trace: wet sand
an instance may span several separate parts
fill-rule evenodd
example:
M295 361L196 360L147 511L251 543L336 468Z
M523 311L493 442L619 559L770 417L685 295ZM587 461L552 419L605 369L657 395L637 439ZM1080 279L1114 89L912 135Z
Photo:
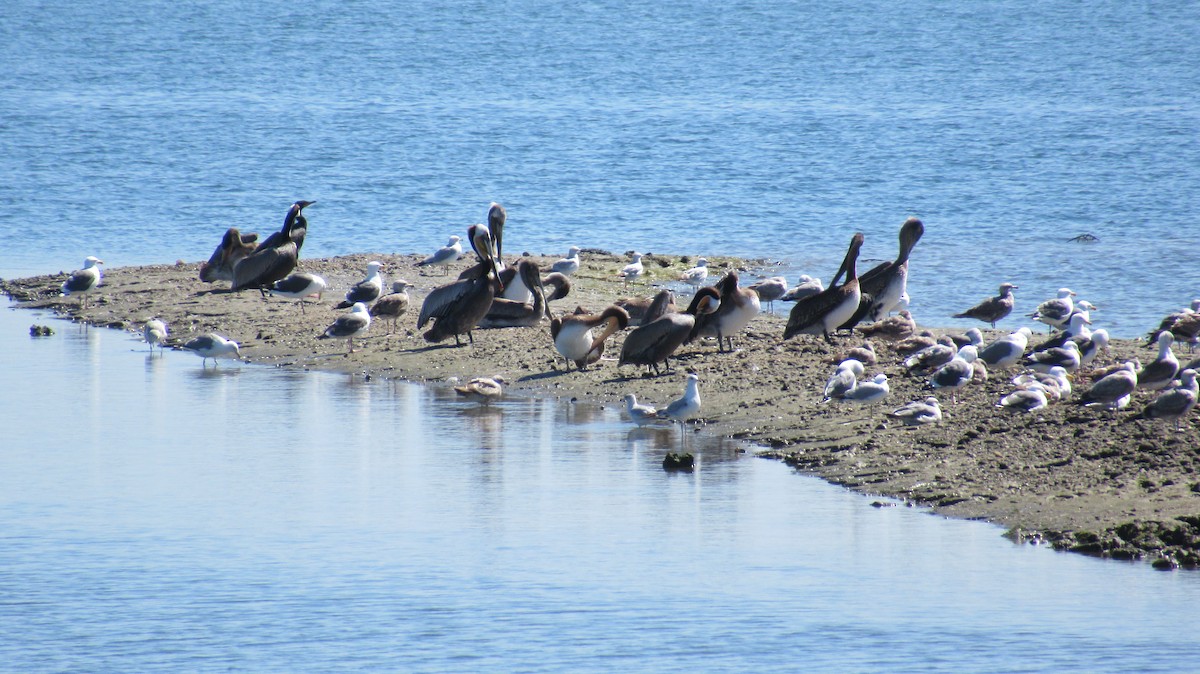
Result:
M736 341L734 353L718 353L715 341L684 346L671 373L648 377L641 368L615 366L623 332L610 339L605 358L585 371L567 370L551 341L547 320L538 327L475 330L474 345L427 344L414 326L425 294L471 264L465 259L453 264L447 277L415 267L422 256L367 254L301 261L301 270L323 275L330 289L302 313L295 300L277 297L264 301L256 291L227 293L227 283L205 284L198 279L198 262L105 269L104 283L81 312L77 298L58 296L64 273L0 282L0 288L24 307L48 309L96 325L136 331L151 317L165 321L178 342L212 330L240 343L246 361L285 367L337 370L447 385L450 380L502 374L508 383L506 395L539 395L623 408L622 397L631 391L642 401L661 406L681 395L686 371L698 372L703 408L690 429L745 440L748 451L783 460L796 469L864 493L927 506L945 516L988 520L1006 527L1014 540L1053 545L1057 549L1120 559L1146 559L1159 568L1200 567L1200 425L1194 412L1180 432L1172 422L1132 419L1152 395L1138 392L1129 408L1115 416L1062 401L1031 414L1011 414L994 407L1018 371L1000 372L959 392L957 404L941 394L945 420L937 426L906 428L887 419L884 412L927 395L925 379L906 376L899 357L876 339L879 363L866 374L887 373L892 392L884 402L869 406L820 402L824 383L845 351L863 340L844 337L831 349L817 336L781 340L789 304L776 303L774 316L764 311ZM411 306L393 335L387 322L378 319L350 355L345 341L315 337L342 312L332 309L350 285L361 279L369 260L383 261L387 283L401 277L415 284ZM685 257L649 256L644 260L649 276L626 291L617 275L629 258L587 250L569 297L551 304L555 315L581 307L598 311L620 297L649 296L690 264ZM1115 340L1093 368L1137 357L1146 362L1155 354L1140 341ZM762 262L710 257L710 283L731 267L761 271ZM682 305L691 291L672 282ZM1073 398L1089 384L1078 377ZM545 267L554 258L532 257ZM984 330L987 340L1003 333ZM1032 344L1046 337L1037 329Z

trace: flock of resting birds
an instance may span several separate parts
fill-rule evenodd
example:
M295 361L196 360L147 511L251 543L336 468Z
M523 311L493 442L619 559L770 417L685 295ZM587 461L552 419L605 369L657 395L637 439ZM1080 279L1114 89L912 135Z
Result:
M428 342L473 340L473 329L534 326L549 318L552 341L568 367L583 369L601 359L608 337L637 323L624 339L617 365L643 366L658 376L682 346L702 338L715 338L719 351L733 350L733 340L760 311L763 303L794 302L783 333L784 340L799 334L821 335L831 345L839 330L888 341L910 374L928 378L927 389L946 392L956 401L958 390L994 371L1020 367L1013 389L996 403L998 408L1029 413L1072 395L1072 379L1109 346L1105 329L1090 330L1093 306L1065 287L1027 316L1048 326L1054 335L1031 347L1032 330L1026 326L985 344L981 330L973 329L958 337L920 332L907 307L908 261L925 228L918 218L909 218L899 229L899 255L859 276L856 262L865 237L856 232L829 287L806 275L792 288L783 277L772 277L742 288L736 271L729 271L710 286L704 257L678 279L697 288L685 310L676 309L673 291L664 288L653 297L620 300L599 312L576 311L553 316L549 303L570 293L570 277L581 267L580 248L575 247L545 272L527 258L510 267L502 261L505 208L492 202L484 223L469 226L466 237L478 260L455 279L431 290L423 301L416 325ZM1136 390L1157 392L1137 416L1181 422L1197 404L1199 358L1182 366L1171 350L1176 338L1193 347L1200 338L1200 299L1167 317L1150 335L1159 355L1146 365L1132 360L1093 374L1092 383L1073 402L1116 412L1128 406ZM317 274L295 271L308 227L303 211L314 202L298 201L290 206L281 229L262 242L231 227L199 273L202 282L229 281L231 293L249 289L299 300L302 313L307 298L320 295L329 285ZM366 335L374 317L395 322L408 311L410 282L398 279L385 294L381 262L371 261L363 280L353 285L336 308L348 309L318 336L345 339L353 353L355 337ZM869 341L836 366L825 387L823 400L878 404L890 394L886 374L860 379L877 358ZM639 403L633 393L624 397L629 417L639 425L667 419L682 423L700 413L699 376L690 373L683 396L661 410ZM997 295L955 316L995 324L1013 312L1015 284L1003 283ZM933 394L887 413L908 427L936 423L942 420L941 402ZM81 294L81 304L101 284L100 259L91 257L60 286L63 295ZM240 357L239 344L212 332L181 345L203 358ZM456 389L461 395L487 403L503 394L502 378L477 378ZM417 266L443 270L463 256L462 239L456 235ZM167 343L168 327L156 319L145 322L143 336L152 348ZM619 274L626 286L646 274L640 253Z

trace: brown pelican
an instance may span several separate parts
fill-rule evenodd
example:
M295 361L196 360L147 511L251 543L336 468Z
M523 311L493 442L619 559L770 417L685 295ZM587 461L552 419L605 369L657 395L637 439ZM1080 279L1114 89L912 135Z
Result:
M632 331L626 336L617 366L627 365L645 365L659 375L658 362L669 368L669 359L681 345L687 341L695 329L697 317L710 314L720 307L720 295L714 288L706 287L698 290L685 311L666 313L650 323L646 323Z
M207 358L212 358L216 367L218 357L232 354L233 357L240 359L240 351L238 343L228 339L216 333L211 333L190 339L181 348L191 351L202 358L202 365L206 365Z
M497 277L496 242L491 231L482 225L472 225L468 232L468 239L481 262L462 273L457 281L436 288L429 293L424 300L417 324L418 329L423 328L430 319L435 319L435 325L423 335L425 340L437 343L453 335L457 345L461 345L460 335L465 333L473 344L472 331L489 310L499 286L502 291L503 287Z
M275 282L269 291L271 295L278 295L298 300L303 314L305 310L305 298L315 295L319 301L322 294L327 287L326 281L319 275L303 272L298 272L290 275L286 278Z
M455 234L449 237L447 245L439 249L432 254L416 264L417 267L433 266L442 268L444 276L448 271L448 267L450 263L458 260L463 255L463 250L460 242L461 238Z
M357 302L352 306L351 311L338 317L324 332L318 335L318 339L333 338L348 338L349 353L354 353L353 338L367 333L372 320L367 307L363 302Z
M61 284L60 290L63 296L67 296L78 293L81 297L80 302L80 308L86 308L86 295L94 291L101 285L102 277L101 271L98 265L104 264L103 261L93 256L88 256L85 260L83 268L75 271Z
M845 323L839 326L840 329L851 329L862 320L878 321L894 309L906 292L908 269L907 265L911 252L924 233L923 223L918 218L910 217L902 225L899 231L899 253L894 261L882 263L864 273L859 280L861 294L859 307ZM836 285L839 276L835 275L831 285Z
M550 329L556 350L567 360L567 369L570 370L570 363L574 362L578 369L585 369L587 365L599 360L603 352L606 339L615 332L627 328L629 323L629 315L625 310L615 306L611 306L599 313L575 313L552 319ZM598 336L593 335L593 328L604 326Z
M856 269L856 261L865 236L861 233L856 233L853 237L841 266L836 274L835 279L846 273L846 282L839 286L832 282L829 288L816 295L799 300L792 308L784 333L784 340L798 334L822 334L827 342L833 344L831 333L846 322L855 312L859 306L861 296Z
M152 354L155 344L160 348L160 355L168 336L168 329L166 325L163 321L156 319L151 319L146 322L143 327L143 337L148 344Z
M257 248L258 234L241 234L237 228L229 228L207 262L201 264L199 277L202 282L211 283L218 280L233 281L233 268L239 261L253 253Z
M382 263L378 261L370 261L367 266L367 271L364 279L354 284L346 294L343 301L336 305L335 309L345 309L358 302L369 304L379 298L382 294L384 280L381 274Z
M304 201L297 201L289 209L281 230L272 234L250 255L237 262L233 269L233 277L231 291L239 291L248 288L259 288L263 293L276 281L283 279L295 269L308 224L302 214L302 209L316 202Z
M400 317L406 313L411 301L407 290L416 286L404 280L395 280L392 285L392 292L378 299L371 307L369 313L373 318L378 317L390 319L389 335L394 332Z
M497 328L535 326L545 317L549 317L538 266L530 260L521 260L517 267L520 276L526 287L532 288L531 302L527 303L495 297L486 315L479 322L478 327L482 329Z
M503 394L504 378L498 376L490 378L474 378L462 386L454 387L456 394L485 405L500 398Z
M665 314L676 311L674 293L667 289L662 289L652 297L633 297L617 300L614 304L626 310L631 317L631 321L636 322L639 326L648 324Z
M720 292L720 305L715 312L697 317L696 326L688 342L697 337L716 336L720 353L726 351L726 339L728 342L728 350L732 351L732 337L744 329L760 311L760 302L758 293L750 288L740 288L737 271L730 270L714 287Z
M644 266L642 262L643 254L635 252L632 255L633 260L630 264L626 265L618 275L623 279L624 285L626 288L630 281L636 281L644 272Z
M971 318L990 323L994 330L996 323L1010 314L1014 304L1014 297L1011 291L1020 288L1014 284L1006 282L1000 285L998 295L983 301L964 312L954 315L955 318Z
M856 328L865 337L877 337L893 342L899 341L912 336L916 329L916 323L911 314L908 310L901 310L897 315L886 317L868 325Z

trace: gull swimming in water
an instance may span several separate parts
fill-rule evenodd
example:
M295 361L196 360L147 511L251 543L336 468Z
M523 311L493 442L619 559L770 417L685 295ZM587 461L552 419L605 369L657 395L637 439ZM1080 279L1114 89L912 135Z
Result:
M207 359L212 358L216 367L218 357L225 356L231 356L240 359L240 351L238 343L228 339L216 333L211 333L190 339L181 347L202 357L202 365L206 365Z
M888 413L887 416L901 421L904 426L914 427L938 423L942 421L942 412L938 399L933 396L928 396L922 400L910 402Z
M983 301L964 312L954 315L955 318L971 318L990 323L994 330L996 323L1009 315L1014 307L1014 297L1011 290L1020 288L1014 284L1006 282L1000 285L998 295Z
M303 272L297 272L273 283L269 292L272 295L278 295L298 300L302 313L305 313L305 298L315 295L319 301L322 294L327 287L326 281L319 275Z
M697 265L681 273L680 280L694 286L703 286L707 280L708 274L708 262L706 258L701 257L697 259Z
M630 418L636 425L641 426L654 423L658 418L658 410L654 407L649 405L638 403L636 395L631 393L625 395L623 399L626 404L626 411Z
M497 376L490 378L473 378L465 385L453 387L457 395L482 404L487 405L503 396L503 385L505 381L503 377Z
M93 256L89 256L85 259L83 268L75 271L61 284L60 289L63 296L68 296L74 294L80 295L80 308L86 308L87 294L92 293L101 285L102 279L101 271L98 265L103 265L103 261Z
M1180 384L1165 390L1147 405L1135 418L1160 419L1175 421L1177 430L1183 430L1183 418L1187 416L1197 404L1197 399L1200 388L1197 384L1197 371L1190 369L1182 370Z
M1042 302L1033 313L1028 315L1032 318L1047 325L1052 329L1062 329L1074 311L1074 304L1072 298L1077 294L1068 288L1059 288L1056 298Z
M349 353L354 353L353 341L354 337L364 335L368 330L371 323L371 317L365 302L356 302L348 313L340 316L318 336L319 339L330 338L348 338Z
M160 354L168 335L168 329L165 323L158 319L151 319L146 322L143 327L143 337L149 346L151 353L156 345L160 348Z
M451 235L447 244L416 264L417 267L441 267L444 275L448 273L449 264L458 260L463 254L463 250L460 237L456 235Z
M632 256L633 258L632 262L623 268L619 275L623 280L626 288L630 281L636 281L644 272L644 266L642 262L643 254L634 252Z
M551 267L551 272L560 273L570 277L579 270L581 262L579 255L581 249L576 246L572 246L568 251L567 257L554 262Z
M1149 390L1159 390L1170 384L1178 374L1180 364L1171 349L1174 338L1173 334L1168 331L1159 334L1157 341L1159 352L1155 360L1145 365L1138 373L1138 388Z
M383 265L380 261L372 261L368 263L365 278L352 286L345 296L344 300L334 308L341 309L349 308L356 303L370 304L383 294L384 280L381 272Z

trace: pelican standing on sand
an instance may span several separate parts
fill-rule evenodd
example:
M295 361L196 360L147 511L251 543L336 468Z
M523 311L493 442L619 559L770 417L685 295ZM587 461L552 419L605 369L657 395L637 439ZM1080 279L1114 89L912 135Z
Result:
M319 301L322 294L327 287L326 281L319 275L303 272L290 274L287 278L274 282L269 291L271 295L278 295L298 300L303 314L305 310L306 298L315 295Z
M572 361L580 371L600 359L604 349L606 339L614 333L629 326L629 314L620 308L614 305L597 314L567 314L551 321L550 331L556 350L566 359L568 372ZM598 336L593 336L592 329L603 326Z
M333 338L347 338L349 349L348 353L354 353L353 339L357 336L364 335L369 329L371 322L371 316L365 303L356 302L349 313L341 315L322 333L318 335L318 339Z
M859 279L860 295L860 305L850 319L838 327L842 329L851 329L862 320L877 321L887 316L899 303L906 294L909 258L913 249L924 233L923 221L915 217L910 217L902 225L899 231L899 253L894 261L882 263L864 273ZM838 277L836 275L830 285L836 285Z
M240 260L233 268L233 275L231 291L238 291L248 288L259 288L265 295L267 290L273 283L286 277L294 270L298 262L300 250L306 236L307 222L302 213L303 209L316 202L308 201L297 201L288 210L282 228L268 237L252 254Z
M75 271L61 284L60 291L64 297L74 294L80 295L80 308L86 308L87 295L93 292L101 285L102 277L99 265L104 265L103 261L93 256L89 256L85 259L83 268Z
M368 305L382 295L384 281L381 271L383 264L378 261L372 261L368 263L365 278L352 286L345 296L345 300L336 305L335 309L344 309L360 302Z
M714 286L720 294L720 305L713 313L696 316L696 327L689 338L689 342L696 338L713 336L717 338L719 352L725 352L728 341L728 350L732 351L732 336L743 330L760 311L760 300L757 292L749 288L739 288L739 278L736 271L731 270Z
M857 233L853 236L841 266L834 278L838 279L845 272L847 280L841 285L831 284L830 288L816 295L798 301L791 310L783 336L785 340L797 334L822 334L828 344L834 343L831 334L857 311L861 297L856 269L857 256L864 241L863 233Z
M1021 359L1028 345L1028 340L1033 332L1027 327L1023 326L1016 331L1008 335L998 338L979 351L978 357L989 366L999 369L1007 369L1018 363Z
M425 341L437 343L453 335L457 345L461 346L460 335L465 333L473 345L472 331L487 313L494 299L497 287L502 291L504 287L497 277L496 243L489 229L481 225L471 225L467 237L481 262L463 272L458 281L435 288L425 297L417 324L417 329L423 328L430 319L435 320L434 326L423 334Z
M222 239L207 262L201 264L199 276L200 280L207 283L211 283L220 280L233 281L233 268L239 261L252 254L257 248L258 235L254 233L248 234L241 234L238 229L232 227L227 230Z
M1020 289L1014 284L1006 282L999 286L998 295L983 301L971 308L961 313L953 315L957 318L971 318L990 323L992 328L995 329L996 323L1009 315L1013 308L1015 299L1012 293L1013 289Z
M399 319L406 313L410 304L410 299L407 290L416 286L400 278L392 283L392 292L378 299L370 308L369 312L372 318L382 318L390 320L389 335L394 332Z
M186 342L182 348L202 357L202 366L206 366L207 359L212 358L216 368L218 356L231 356L240 359L240 351L238 343L228 339L216 333L208 333L208 334L196 337Z
M720 304L720 295L714 288L706 287L698 291L684 312L669 312L648 323L644 323L626 336L618 363L618 367L625 365L644 365L654 370L655 374L659 374L658 363L670 368L669 358L688 340L695 328L697 317L716 311Z
M463 255L463 250L460 242L461 238L456 235L451 235L446 245L416 264L417 267L424 267L428 266L437 267L441 267L444 275L448 273L448 268L449 264L459 259Z

